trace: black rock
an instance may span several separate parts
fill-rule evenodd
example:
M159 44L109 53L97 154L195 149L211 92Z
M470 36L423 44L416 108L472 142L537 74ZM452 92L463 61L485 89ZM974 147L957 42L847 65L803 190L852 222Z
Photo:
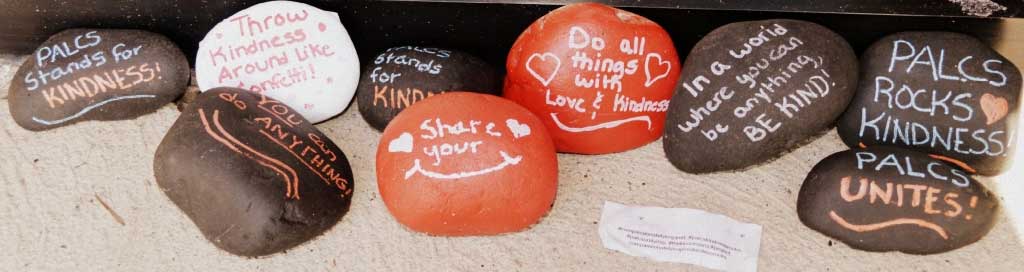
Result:
M120 120L131 119L153 112L182 95L189 81L189 66L184 54L167 38L158 34L139 30L93 29L70 29L51 36L19 68L10 86L8 100L12 116L18 125L30 130L39 131L67 125L86 120Z
M766 20L734 23L716 29L696 44L685 61L679 83L671 101L666 121L663 145L668 159L678 168L686 172L697 173L740 169L767 161L805 142L828 128L840 116L852 97L857 81L857 57L847 42L840 36L826 28L813 23L793 20Z
M242 256L266 255L288 249L316 237L334 225L347 212L351 199L353 184L352 171L345 155L334 143L297 112L276 100L240 89L216 88L199 95L194 103L189 104L161 142L154 159L154 171L157 182L168 196L198 227L206 238L225 251Z
M929 254L945 252L965 246L981 239L993 227L999 208L997 197L963 170L923 153L892 147L879 146L836 153L819 162L807 176L799 193L797 212L801 221L809 227L826 235L840 240L854 248L869 251L898 251L915 254Z
M963 164L968 171L984 175L994 175L1006 170L1013 153L1021 87L1021 73L1011 62L975 38L961 34L944 32L902 32L885 37L871 45L863 54L861 60L862 75L856 96L837 125L841 138L849 146L893 145L944 156Z
M378 55L364 69L357 91L357 97L360 113L371 126L378 130L383 130L398 113L413 103L434 95L454 91L464 91L500 95L500 87L497 75L493 67L477 57L459 51L443 49L411 46L392 47Z

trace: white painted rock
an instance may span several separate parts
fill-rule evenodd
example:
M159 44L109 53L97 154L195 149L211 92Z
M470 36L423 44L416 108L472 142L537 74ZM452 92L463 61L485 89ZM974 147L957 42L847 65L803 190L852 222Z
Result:
M196 75L199 88L203 91L218 87L236 87L263 94L281 101L300 112L305 118L314 123L323 121L342 112L353 98L359 77L359 60L353 44L337 13L325 11L306 4L288 1L273 1L255 5L239 12L217 24L200 43L196 59Z

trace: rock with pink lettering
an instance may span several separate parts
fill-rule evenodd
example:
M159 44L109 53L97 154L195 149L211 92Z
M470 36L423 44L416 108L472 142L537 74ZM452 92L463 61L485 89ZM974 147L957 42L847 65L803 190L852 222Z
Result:
M193 222L207 239L216 246L230 253L245 256L262 256L286 250L318 236L336 224L349 208L354 180L351 168L345 155L330 139L294 110L280 101L258 94L235 88L216 88L199 94L194 102L186 105L181 115L165 135L154 156L154 176L161 189Z
M397 114L412 104L432 96L447 92L464 91L499 95L501 90L498 76L493 67L477 57L461 51L437 48L413 46L401 46L387 49L375 57L366 67L357 91L357 98L360 113L370 126L382 131Z
M1022 85L1022 75L1013 63L976 38L961 34L946 32L904 32L890 35L875 42L862 54L861 63L863 73L855 98L837 125L840 136L847 145L852 147L880 145L898 146L927 153L940 155L949 161L960 165L969 172L984 175L996 175L1008 169L1014 154Z
M811 170L800 189L797 206L798 217L805 225L826 235L838 239L853 248L869 251L898 251L914 254L933 254L957 249L978 241L990 231L999 212L998 197L970 176L966 171L928 154L892 147L875 146L864 149L849 150L833 154L820 162Z
M707 35L693 47L684 64L681 77L669 106L663 144L668 159L678 168L686 172L701 173L743 169L775 158L827 130L842 113L852 97L857 81L857 59L851 47L841 36L822 26L810 22L793 20L767 20L733 23L720 27Z
M306 4L288 1L272 1L255 5L226 18L209 31L200 43L196 58L196 70L198 87L203 91L218 87L235 87L263 94L282 101L299 112L311 122L318 123L338 114L346 108L354 96L359 78L359 60L351 39L336 13L321 10Z
M127 120L153 112L181 96L189 81L189 66L185 56L174 43L162 35L140 30L110 29L69 29L53 35L29 56L15 74L8 93L8 100L11 115L19 126L34 131L50 129L88 120Z

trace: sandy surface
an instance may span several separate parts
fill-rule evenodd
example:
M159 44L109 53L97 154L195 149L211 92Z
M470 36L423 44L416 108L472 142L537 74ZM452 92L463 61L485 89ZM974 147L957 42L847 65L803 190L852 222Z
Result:
M628 204L701 209L764 226L759 268L763 271L1018 271L1024 264L1024 250L1007 217L1001 214L993 231L977 243L949 253L926 256L856 251L800 224L795 209L800 183L814 164L831 153L845 149L834 130L810 144L765 165L739 172L693 176L676 170L665 158L659 141L629 152L602 156L560 155L560 187L554 208L539 224L524 232L493 237L443 238L410 232L391 218L377 192L373 161L379 135L362 120L353 104L341 116L318 125L348 156L355 172L355 192L351 210L336 226L317 238L284 253L257 259L240 258L216 249L155 184L151 164L155 149L179 113L172 105L135 120L111 122L87 122L35 134L18 127L10 117L6 97L8 84L21 58L0 55L0 214L0 271L326 271L394 270L399 271L497 270L510 271L570 270L581 271L706 271L694 265L655 262L608 250L601 246L596 227L604 200Z

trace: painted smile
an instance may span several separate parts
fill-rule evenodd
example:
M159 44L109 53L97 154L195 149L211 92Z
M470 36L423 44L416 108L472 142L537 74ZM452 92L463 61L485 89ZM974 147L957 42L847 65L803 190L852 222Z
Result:
M414 174L419 173L424 176L437 179L457 179L481 175L496 171L501 170L511 165L516 165L522 160L522 156L518 155L513 158L503 151L499 151L499 154L504 158L502 162L492 167L474 171L465 171L454 173L442 173L430 171L423 169L419 159L415 159L413 167L406 172L405 179L409 179Z
M571 127L566 125L559 120L556 113L551 113L551 118L560 129L569 132L588 132L600 129L605 129L617 127L623 124L631 122L646 122L648 130L652 130L652 122L649 116L639 116L618 120L611 121L589 126L577 127Z

